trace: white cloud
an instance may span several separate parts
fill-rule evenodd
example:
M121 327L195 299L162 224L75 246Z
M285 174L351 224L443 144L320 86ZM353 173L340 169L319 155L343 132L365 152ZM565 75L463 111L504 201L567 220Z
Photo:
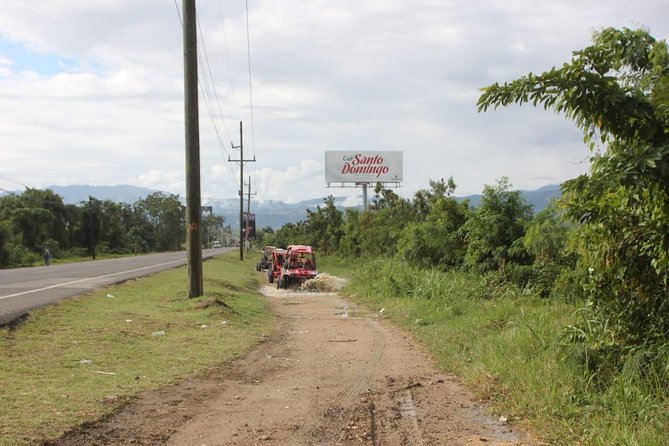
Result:
M215 135L204 95L200 103L202 195L214 198L237 197L239 167L226 159L237 154L229 145L239 143L238 121L244 121L245 157L257 156L257 163L245 166L258 193L257 199L293 201L332 194L358 200L360 189L325 189L322 153L327 150L404 150L405 184L398 192L409 197L430 180L454 175L459 194L475 193L505 174L516 187L533 188L567 179L584 171L587 153L578 130L569 121L539 109L513 107L479 114L476 110L479 88L567 62L572 52L589 44L592 31L607 26L648 26L656 37L669 37L669 4L659 0L639 0L632 9L626 1L593 2L512 0L506 1L425 0L409 2L399 0L343 1L257 0L249 2L254 108L253 127L249 102L245 4L215 0L198 0L199 19L218 99L212 110L220 133ZM6 111L0 124L0 173L30 186L41 187L56 183L135 184L184 195L183 79L181 27L173 1L100 0L6 0L0 18L0 108ZM209 70L205 70L200 82L208 82Z
M325 189L324 180L324 164L313 160L302 160L295 164L290 165L277 169L267 167L256 171L256 188L259 196L266 200L278 200L286 202L294 202L309 198L318 197L320 194L314 196L313 193L317 191L320 192Z
M173 171L165 171L152 169L139 174L134 180L132 184L152 189L175 191L185 190L185 184L183 172ZM122 180L120 183L125 184Z

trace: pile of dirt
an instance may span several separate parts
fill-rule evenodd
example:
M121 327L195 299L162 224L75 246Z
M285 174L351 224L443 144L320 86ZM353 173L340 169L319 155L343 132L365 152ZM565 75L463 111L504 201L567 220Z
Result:
M301 289L312 292L335 292L341 290L346 285L347 281L342 278L330 275L326 273L319 274L313 279L308 280L301 285Z

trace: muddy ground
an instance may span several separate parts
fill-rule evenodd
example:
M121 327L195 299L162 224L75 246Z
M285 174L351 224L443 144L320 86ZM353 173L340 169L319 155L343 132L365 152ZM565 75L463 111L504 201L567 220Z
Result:
M268 286L262 289L280 321L278 329L250 355L213 371L206 376L185 380L161 391L145 393L108 418L69 433L49 446L137 445L204 446L243 445L479 445L501 446L534 444L525 436L497 418L488 417L470 394L450 376L438 372L429 358L407 335L384 320L381 313L361 309L332 293L311 293L280 290Z

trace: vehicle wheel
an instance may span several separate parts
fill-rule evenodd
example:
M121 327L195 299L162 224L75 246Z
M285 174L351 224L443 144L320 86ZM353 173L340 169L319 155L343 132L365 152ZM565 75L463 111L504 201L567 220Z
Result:
M281 289L283 288L282 283L283 282L280 276L277 280L277 289Z
M268 281L270 284L274 282L274 278L273 269L269 269L268 272Z

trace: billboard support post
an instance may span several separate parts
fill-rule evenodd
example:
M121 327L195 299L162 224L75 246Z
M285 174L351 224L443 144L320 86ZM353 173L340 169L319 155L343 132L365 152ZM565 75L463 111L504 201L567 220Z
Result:
M368 205L367 190L368 184L366 183L362 185L363 195L363 210L366 211L368 210Z

